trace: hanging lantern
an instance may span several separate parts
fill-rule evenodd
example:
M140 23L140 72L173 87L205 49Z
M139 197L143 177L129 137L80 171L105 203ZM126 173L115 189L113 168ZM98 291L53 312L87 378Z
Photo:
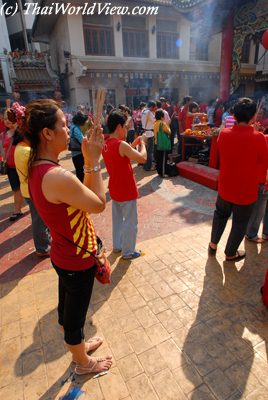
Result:
M268 29L263 33L261 41L263 47L267 50L268 50Z

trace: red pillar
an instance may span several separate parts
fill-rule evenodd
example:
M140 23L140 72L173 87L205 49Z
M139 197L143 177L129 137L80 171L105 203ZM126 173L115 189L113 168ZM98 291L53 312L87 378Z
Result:
M222 34L221 60L220 67L220 83L219 98L223 101L227 101L229 97L230 93L230 82L232 66L233 39L234 33L233 16L233 12L231 12L224 23Z

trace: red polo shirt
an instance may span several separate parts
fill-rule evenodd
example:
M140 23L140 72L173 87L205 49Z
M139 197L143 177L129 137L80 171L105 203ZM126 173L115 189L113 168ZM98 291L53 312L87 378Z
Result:
M258 175L260 166L267 169L268 165L268 150L265 138L263 134L254 130L251 126L236 125L229 129L222 130L218 139L218 146L220 162L219 183L218 191L221 198L232 203L240 205L246 205L255 202L257 198L258 180Z

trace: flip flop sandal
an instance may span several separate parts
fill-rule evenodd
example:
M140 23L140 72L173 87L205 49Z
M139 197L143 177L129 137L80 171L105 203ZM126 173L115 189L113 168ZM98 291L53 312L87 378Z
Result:
M257 236L252 238L250 238L246 235L245 234L245 238L249 241L256 243L263 243L264 239L261 238Z
M246 256L246 252L242 251L237 251L236 256L235 256L231 258L226 258L225 261L232 262L236 262L241 260L245 258Z
M95 350L103 343L103 339L101 337L95 336L86 341L86 343L91 344L90 348L88 349L87 354ZM74 358L72 361L72 363L77 364L77 362Z
M9 218L9 220L13 222L14 221L15 221L23 216L23 213L19 212L21 213L13 213Z
M93 373L99 373L103 371L106 371L110 369L111 365L108 367L104 367L101 369L98 368L98 364L100 363L109 361L112 362L112 356L105 356L107 357L97 358L92 358L89 362L87 366L85 366L77 365L74 371L77 375L83 375ZM96 368L97 366L97 370Z
M215 255L217 251L217 248L215 249L210 246L210 243L208 246L208 251L209 255Z

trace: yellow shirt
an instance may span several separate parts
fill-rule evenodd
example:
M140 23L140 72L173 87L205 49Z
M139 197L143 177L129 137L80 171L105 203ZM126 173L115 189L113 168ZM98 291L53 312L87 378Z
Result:
M15 149L14 158L17 172L19 176L20 184L20 189L23 197L26 198L30 198L28 187L28 178L27 180L28 172L28 162L30 155L31 149L29 145L24 142L20 142L16 147Z
M163 131L164 132L168 134L169 136L171 133L171 131L167 124L164 121L160 120L156 120L154 124L154 141L156 145L157 143L157 134L159 130L160 123L164 124L163 125L162 127Z

